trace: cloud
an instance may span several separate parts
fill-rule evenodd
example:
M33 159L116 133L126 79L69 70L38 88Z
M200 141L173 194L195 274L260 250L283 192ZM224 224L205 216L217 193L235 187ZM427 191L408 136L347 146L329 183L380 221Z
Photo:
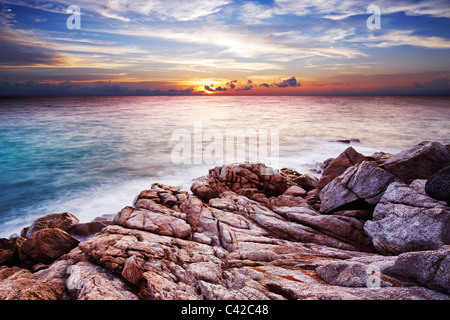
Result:
M301 83L297 82L297 80L294 76L290 78L282 81L282 82L277 83L273 83L272 86L275 87L281 88L294 87L300 87L301 85Z
M301 1L295 0L275 0L274 13L281 15L292 14L300 16L313 15L332 20L342 20L352 16L366 14L366 10L370 2L362 6L361 1L355 0L305 0ZM441 17L450 18L450 8L445 0L423 0L415 1L379 0L374 3L382 9L382 14L390 14L403 12L404 14L412 16L427 15L434 17Z
M23 83L12 83L8 82L0 83L0 97L16 97L39 96L173 96L196 95L203 94L194 91L192 88L181 90L176 89L162 90L158 89L154 90L144 89L132 89L110 82L99 82L86 84L82 85L68 81L62 82L57 84L43 83L36 82L31 80Z
M164 0L108 0L104 1L92 0L77 0L76 3L81 9L83 14L84 11L95 12L107 18L116 19L125 22L129 22L136 19L153 21L157 20L170 21L190 21L209 16L222 10L223 7L231 2L231 0L192 0L188 1L182 0L170 0L169 2ZM58 13L65 13L65 10L71 3L65 0L52 0L54 1L42 0L25 1L19 0L1 0L6 3Z
M45 65L61 65L65 60L64 55L58 52L43 46L38 42L32 38L26 37L15 31L10 27L15 17L9 10L4 9L0 11L0 47L2 48L0 51L0 66L22 66Z
M358 37L350 40L351 42L355 42L366 43L367 46L372 47L386 48L391 47L405 45L415 46L420 47L434 49L450 49L450 41L446 39L441 37L431 36L422 36L414 35L414 30L394 30L386 33L375 36L371 36L366 38L362 37Z
M390 96L395 95L418 96L450 96L450 79L446 78L437 78L429 81L421 82L413 81L410 85L401 87L396 86L392 86L377 88L364 94L377 95L386 95Z
M240 7L240 12L239 19L243 21L246 24L262 24L264 19L267 19L272 17L274 13L274 9L270 7L256 4L252 2L248 2Z

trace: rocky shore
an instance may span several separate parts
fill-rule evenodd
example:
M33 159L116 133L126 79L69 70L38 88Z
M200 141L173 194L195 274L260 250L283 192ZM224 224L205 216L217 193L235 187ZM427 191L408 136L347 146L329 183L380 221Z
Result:
M138 195L132 206L127 206L115 215L106 215L88 223L82 223L71 213L50 214L37 220L17 236L0 240L0 299L27 300L109 300L168 299L208 300L359 299L392 300L409 299L450 300L450 147L436 142L424 142L395 155L381 152L365 156L350 147L334 159L328 160L320 178L286 169L276 172L262 164L234 164L211 169L208 175L193 183L190 192L156 183Z

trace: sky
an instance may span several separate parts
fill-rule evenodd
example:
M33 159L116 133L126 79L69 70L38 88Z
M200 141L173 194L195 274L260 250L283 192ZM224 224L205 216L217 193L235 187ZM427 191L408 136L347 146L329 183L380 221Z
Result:
M0 0L0 96L67 95L450 95L450 2L446 0L401 1L391 0L267 0L253 1L231 0L55 0ZM76 5L80 10L80 15L75 15L67 7ZM371 5L380 9L380 15L373 11Z

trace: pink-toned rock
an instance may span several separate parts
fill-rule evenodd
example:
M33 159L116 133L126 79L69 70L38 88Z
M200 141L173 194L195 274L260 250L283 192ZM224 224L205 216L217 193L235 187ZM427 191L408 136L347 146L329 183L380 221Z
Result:
M149 231L164 235L172 236L182 238L187 238L191 236L191 227L183 220L175 216L164 214L144 209L135 209L131 207L126 207L118 213L114 219L114 223L120 225L133 229L137 229Z
M294 185L294 186L289 187L284 193L283 195L290 195L298 197L303 197L307 195L307 193L303 188Z
M79 241L64 231L58 228L46 228L34 232L27 240L22 243L19 250L19 256L21 261L29 263L40 263L49 264L74 248L78 245Z
M329 164L323 172L321 177L317 184L317 188L323 188L335 178L339 176L347 170L347 168L351 167L357 164L367 160L367 158L361 154L357 152L351 147L349 147Z
M67 232L70 227L74 224L79 223L79 219L70 213L66 212L64 213L60 213L50 214L43 217L37 219L33 223L28 229L25 237L28 238L32 236L32 234L39 230L47 228L58 228L62 230Z

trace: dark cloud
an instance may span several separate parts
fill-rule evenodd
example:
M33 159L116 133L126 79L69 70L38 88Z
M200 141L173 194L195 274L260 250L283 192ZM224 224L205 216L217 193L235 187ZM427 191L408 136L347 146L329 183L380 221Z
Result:
M223 92L228 91L228 89L224 87L218 87L214 90L217 92Z
M237 91L249 91L253 89L254 87L253 82L252 80L248 80L244 85L237 89Z
M204 88L207 92L208 91L214 92L216 90L214 89L210 86L209 85L205 85Z
M195 95L201 95L203 92L196 92L191 88L183 90L172 89L166 90L130 89L121 85L115 84L111 82L99 82L83 86L69 81L62 82L57 84L41 83L33 81L28 81L23 83L12 83L8 82L0 83L0 97L18 97L41 96L172 96Z
M294 87L300 87L301 85L293 75L291 78L281 81L283 82L277 83L273 83L272 86L275 87L281 88Z
M266 83L263 83L258 86L263 87L269 88L270 86L270 85Z
M432 80L420 83L414 80L409 86L399 87L388 87L378 88L366 93L366 94L371 95L396 95L419 96L450 96L450 79L446 78L437 78Z

